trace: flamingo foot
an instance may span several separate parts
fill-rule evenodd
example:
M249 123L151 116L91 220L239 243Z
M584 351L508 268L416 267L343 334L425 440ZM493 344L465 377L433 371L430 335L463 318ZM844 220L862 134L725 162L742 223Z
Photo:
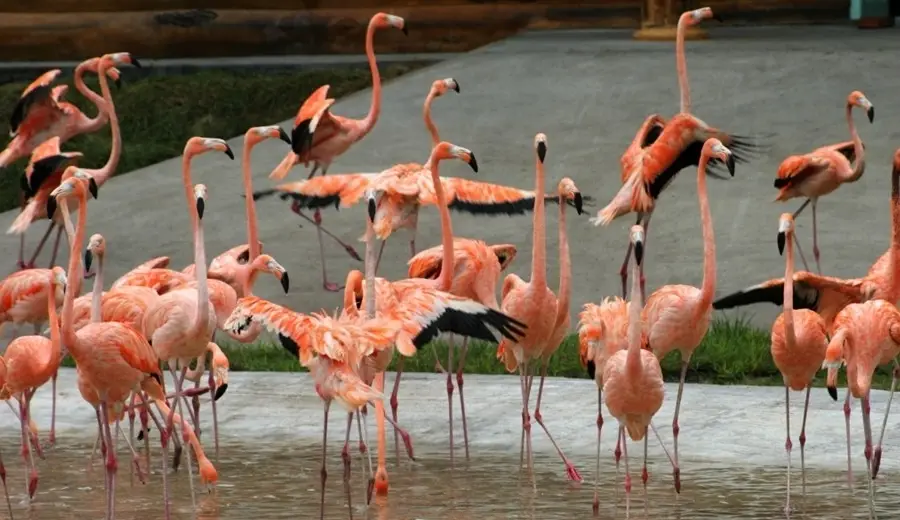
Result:
M875 480L879 471L882 452L882 448L880 445L875 447L873 456L872 465L872 480Z
M384 496L388 494L389 486L388 477L385 468L379 468L376 472L374 483L374 488L376 493L380 496Z
M572 463L567 458L565 461L567 479L576 482L584 482L582 477Z
M681 490L680 468L676 467L675 467L673 471L674 481L674 485L676 492L676 493L680 494Z
M368 506L371 502L371 498L373 494L375 486L375 480L374 478L370 478L368 479L367 488L367 504Z
M30 474L29 481L28 489L29 499L33 499L36 492L38 486L38 482L39 478L36 469L32 469Z
M179 468L182 456L182 452L183 448L180 444L175 444L174 448L173 461L173 472L177 472L178 468ZM166 436L169 437L169 435Z

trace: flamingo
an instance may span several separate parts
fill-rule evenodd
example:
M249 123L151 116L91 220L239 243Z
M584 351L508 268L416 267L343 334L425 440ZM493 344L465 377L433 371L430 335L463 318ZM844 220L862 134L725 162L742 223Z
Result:
M894 378L884 420L885 426L900 369L895 358L900 354L900 311L893 303L883 300L870 300L865 302L846 306L835 319L834 330L827 348L823 367L828 369L826 385L832 398L837 401L836 379L838 370L843 362L847 371L848 395L860 399L865 439L865 456L867 464L870 518L874 517L874 483L880 463L881 444L885 430L884 425L873 455L873 446L869 397L872 378L877 367L889 363L894 363ZM849 434L848 430L848 453L849 449Z
M681 111L667 122L658 115L653 114L647 118L620 160L623 185L610 203L599 211L591 221L595 225L608 225L615 219L632 212L638 213L636 222L644 227L645 233L649 233L649 222L660 194L683 168L699 164L702 146L707 139L715 136L732 150L734 160L741 163L747 162L766 148L750 137L734 135L709 125L692 114L684 51L684 32L687 27L708 18L716 18L709 6L683 13L679 19L676 37L676 58L681 94ZM623 298L627 287L627 267L631 252L630 245L620 271ZM721 176L713 173L717 164L711 164L710 175ZM641 298L646 301L645 288Z
M819 198L834 191L843 184L856 182L863 174L865 170L864 146L857 132L852 116L852 108L855 106L864 109L871 124L874 120L874 106L861 91L852 91L846 101L845 113L851 137L851 141L821 147L807 154L790 156L780 163L774 185L779 191L775 201L785 201L798 197L806 197L806 201L793 214L795 219L811 202L813 215L813 254L816 261L817 270L821 275L820 254L817 242L817 229L816 206Z
M708 331L716 282L715 241L706 188L706 166L713 156L726 163L730 173L734 175L734 159L730 150L716 138L709 138L703 146L697 175L699 200L704 248L702 289L686 285L667 285L659 288L648 298L641 317L650 348L660 359L673 350L679 350L681 354L681 371L673 423L674 452L673 473L676 492L680 493L681 485L678 461L678 441L679 427L678 420L685 378L691 355Z
M787 454L787 487L785 509L786 515L791 513L790 499L791 495L791 455L792 443L790 433L790 391L806 390L800 437L802 486L804 497L806 487L804 450L806 439L805 430L809 399L813 379L823 363L828 342L826 325L822 317L813 311L807 309L793 310L793 284L784 284L784 310L776 319L772 326L771 337L771 353L776 366L782 374L785 384L786 436L785 447ZM780 255L787 249L785 275L785 279L792 279L794 266L793 248L794 230L794 221L791 213L784 213L779 220L778 245Z
M332 114L330 107L336 101L328 97L329 84L321 86L308 97L301 106L295 118L291 136L292 150L270 174L270 179L282 180L294 166L302 162L305 168L312 160L313 168L309 175L310 180L319 170L324 177L333 160L347 151L352 145L365 137L374 127L379 117L381 105L381 82L374 51L374 35L376 30L390 28L400 29L404 34L408 34L404 19L399 16L378 12L370 20L366 34L365 47L373 82L372 99L369 111L364 119L352 119ZM308 217L295 206L294 211L303 218L314 223L318 233L318 241L322 258L323 287L328 291L335 292L340 289L337 285L328 281L325 264L320 210L316 210L313 218ZM329 232L328 234L346 249L349 255L358 260L362 260L356 251Z
M185 145L182 163L182 175L188 209L194 236L194 260L197 267L196 272L197 288L176 289L165 294L144 314L143 330L161 360L166 360L175 379L176 403L180 408L183 395L183 383L190 361L206 354L207 345L216 328L216 313L210 302L210 294L206 274L206 262L201 221L205 205L206 187L202 184L192 187L191 181L190 164L193 157L215 150L234 158L233 152L223 140L214 138L192 137ZM170 431L175 409L173 407L166 424ZM190 473L190 456L188 459Z
M8 512L9 512L9 519L13 518L12 508L10 499L6 477L6 469L2 458L2 454L0 454L0 481L2 484ZM0 354L0 389L5 385L7 374L7 366L4 357Z
M97 107L98 113L96 117L90 118L74 105L60 100L67 89L62 85L50 88L62 72L59 68L47 71L26 87L13 110L10 122L10 135L12 139L0 154L0 169L5 168L20 158L28 155L39 145L51 137L60 137L62 143L77 135L96 132L108 122L108 115L104 108L104 100L85 85L83 78L85 72L98 73L100 58L92 58L79 64L74 71L74 82L76 89ZM120 81L120 74L117 68L110 68L104 73L113 79L118 85Z
M597 422L597 447L594 492L593 510L596 516L599 510L600 441L604 422L602 414L602 402L603 376L606 363L615 352L628 349L628 340L629 308L632 304L617 296L604 298L600 305L585 303L579 316L578 334L579 342L579 358L589 377L594 380L597 386L598 407ZM620 442L617 442L616 457L618 476L618 463L620 455Z
M38 388L44 385L57 371L61 358L59 323L54 295L59 290L65 290L66 282L66 272L60 267L54 267L50 272L47 282L51 290L45 293L44 302L49 318L51 334L49 339L41 335L22 336L15 339L8 345L4 355L5 380L0 389L0 400L7 400L13 398L18 402L22 437L22 454L25 465L30 470L26 480L26 489L28 500L32 500L37 489L38 481L38 474L33 458L29 428L31 399Z
M629 304L628 335L628 350L618 350L609 357L603 368L603 382L602 391L606 393L606 401L609 412L619 423L619 438L623 437L625 430L633 441L644 440L644 464L642 474L644 498L646 503L647 483L646 467L648 440L648 428L653 418L662 406L664 395L664 384L658 358L642 347L645 337L641 328L645 326L641 310L640 281L639 274L643 256L644 229L639 224L631 227L631 241L635 259L632 276L632 300ZM625 464L626 518L630 510L631 479L628 461L627 442L622 442ZM701 158L701 164L706 163L704 154Z
M116 66L132 65L140 69L141 63L126 52L105 55L97 60L97 64L99 75L99 84L103 95L102 104L98 105L109 121L112 135L112 143L109 157L104 165L98 169L84 169L92 178L97 187L102 186L115 172L121 156L122 144L120 128L118 119L107 80L107 71ZM44 217L46 199L36 195L15 220L6 233L24 234L33 221ZM33 265L54 226L58 226L62 220L52 220L26 267ZM52 185L53 177L42 178L38 175L31 175L29 189L33 193L40 194L41 187L45 182ZM51 265L55 260L60 242L62 231L61 227L57 233L52 256Z

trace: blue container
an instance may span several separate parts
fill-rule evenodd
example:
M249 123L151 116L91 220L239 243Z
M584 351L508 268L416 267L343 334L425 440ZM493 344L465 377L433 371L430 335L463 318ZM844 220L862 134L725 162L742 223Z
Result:
M891 13L890 4L890 0L851 0L850 11L850 19L856 22L862 18L885 18L890 17Z

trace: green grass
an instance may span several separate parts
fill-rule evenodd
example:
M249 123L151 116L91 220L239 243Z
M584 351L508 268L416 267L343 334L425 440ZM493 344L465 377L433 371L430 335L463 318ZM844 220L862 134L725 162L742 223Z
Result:
M121 127L123 151L117 174L123 174L180 155L188 138L197 135L227 139L243 134L250 127L277 123L294 117L302 101L314 90L325 83L330 85L329 96L337 98L372 85L368 68L342 68L264 73L220 71L206 71L183 75L157 75L136 79L128 79L131 71L123 66L121 91L110 85ZM80 165L91 168L101 167L106 161L111 147L110 130L108 126L95 134L78 136L63 144L63 151L76 150L85 153ZM20 195L19 180L27 161L27 157L10 166L0 177L0 212L17 207ZM26 83L0 84L0 120L6 123ZM70 83L70 88L64 99L75 104L91 117L96 116L96 108L79 94ZM390 65L381 67L382 80L389 80L419 67L419 65ZM94 92L99 92L95 74L86 74L86 83Z
M713 322L707 335L692 357L686 381L717 384L781 385L783 381L771 358L768 332L749 325L744 319L717 319ZM241 345L235 342L221 342L220 346L229 358L231 371L262 371L295 372L305 371L294 357L277 344L265 343L254 345ZM577 335L569 335L550 361L547 375L577 378L588 378L579 361ZM466 373L479 374L505 374L506 370L496 358L496 346L474 341L469 347L465 368ZM445 366L447 359L447 343L437 342L419 351L417 356L405 359L404 372L435 372L435 350ZM680 358L678 353L672 353L663 360L662 368L665 381L678 382L680 374ZM889 369L882 367L876 372L873 387L885 389L889 388L891 374ZM823 388L825 374L822 370L816 378L815 385ZM396 356L389 370L394 370L398 361Z

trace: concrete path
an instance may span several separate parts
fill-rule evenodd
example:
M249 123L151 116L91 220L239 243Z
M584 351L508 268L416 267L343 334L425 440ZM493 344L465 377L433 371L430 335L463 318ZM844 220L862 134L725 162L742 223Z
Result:
M706 121L737 134L778 132L768 157L738 169L735 179L708 184L717 240L719 296L783 273L783 262L774 244L778 214L796 209L801 203L775 204L772 181L779 162L788 155L849 138L842 107L852 89L864 90L878 109L874 125L856 116L870 162L864 178L820 201L819 222L824 272L841 277L860 276L889 244L889 175L892 152L900 143L893 100L900 85L900 76L888 73L900 44L897 30L866 31L828 27L785 27L781 28L711 29L712 40L687 44L695 112ZM374 172L403 161L423 161L428 155L428 139L421 122L421 104L433 79L453 76L461 83L462 94L440 98L433 110L444 139L474 150L482 170L475 176L462 164L446 164L441 173L524 187L534 186L533 136L540 131L549 135L547 186L551 191L562 176L572 177L584 192L599 199L591 214L614 195L620 186L618 158L646 115L654 111L669 116L679 108L672 43L633 43L627 31L586 30L530 32L393 80L383 91L382 116L374 132L333 164L331 172ZM178 269L191 261L191 244L177 158L113 180L90 205L89 233L104 233L110 246L110 280L153 255L171 255ZM340 296L322 292L315 232L276 198L259 201L261 237L266 247L292 272L291 294L284 296L275 280L260 279L258 294L304 311L338 307ZM694 172L687 170L668 188L653 222L647 260L648 289L667 283L701 284L702 250ZM591 227L586 217L569 219L574 285L571 309L619 292L619 273L632 217L623 218L607 229ZM195 160L194 181L210 185L206 238L209 257L245 240L239 164L215 153ZM531 217L478 218L454 214L454 230L460 236L517 244L520 254L510 270L526 277L530 269ZM269 142L258 147L252 162L257 190L272 185L266 177L289 149L283 142ZM325 212L326 226L350 242L363 234L363 210ZM386 249L381 275L402 277L408 252L404 238L398 235ZM341 281L348 269L362 267L328 240L325 253L334 281ZM439 243L438 213L431 208L420 215L419 249ZM335 105L336 114L361 118L368 108L369 91L347 97ZM549 279L556 286L557 262L554 206L548 219ZM750 309L758 325L768 328L778 309L770 305ZM799 218L799 233L808 256L811 252L811 212ZM8 235L1 249L12 270L18 239ZM13 210L0 217L4 229L15 218ZM45 227L41 222L29 238L32 245ZM241 139L229 143L240 158ZM299 179L306 175L299 168L289 178Z
M784 464L784 389L776 387L722 386L691 384L685 388L682 406L679 451L682 459L721 464L750 464L757 468ZM267 443L292 442L321 442L322 402L315 394L308 374L238 372L230 375L228 392L217 402L221 443L233 444L264 435ZM517 453L521 422L519 382L515 376L473 376L466 376L465 392L471 445L474 452ZM596 451L596 388L593 381L547 378L542 410L545 423L572 460L588 460ZM404 374L399 399L400 424L407 428L419 453L446 451L448 442L446 392L443 377L433 374ZM824 388L815 388L811 395L807 432L808 439L806 459L810 468L846 469L846 445L842 401L832 402ZM77 394L74 369L62 369L58 381L57 423L58 437L68 443L93 440L96 431L93 411ZM654 423L667 446L671 451L671 422L678 385L666 384L666 400ZM33 415L44 437L49 426L51 403L50 385L43 386L33 399ZM893 450L900 414L890 415L882 469L888 474L900 467L900 461ZM858 403L854 402L851 420L854 468L864 468L862 423ZM887 391L872 391L873 434L877 439L887 400ZM605 422L601 447L611 453L615 445L616 423L604 408ZM792 393L792 436L796 442L802 417L803 393ZM347 422L339 407L333 407L328 429L338 440ZM536 423L533 428L535 451L551 455L553 448ZM211 433L208 399L203 397L204 430ZM456 437L461 446L458 400L455 395ZM3 424L15 424L10 410L0 409ZM654 458L665 457L657 441L650 439ZM15 429L3 428L0 437L12 442ZM370 427L374 429L374 416L370 418Z

